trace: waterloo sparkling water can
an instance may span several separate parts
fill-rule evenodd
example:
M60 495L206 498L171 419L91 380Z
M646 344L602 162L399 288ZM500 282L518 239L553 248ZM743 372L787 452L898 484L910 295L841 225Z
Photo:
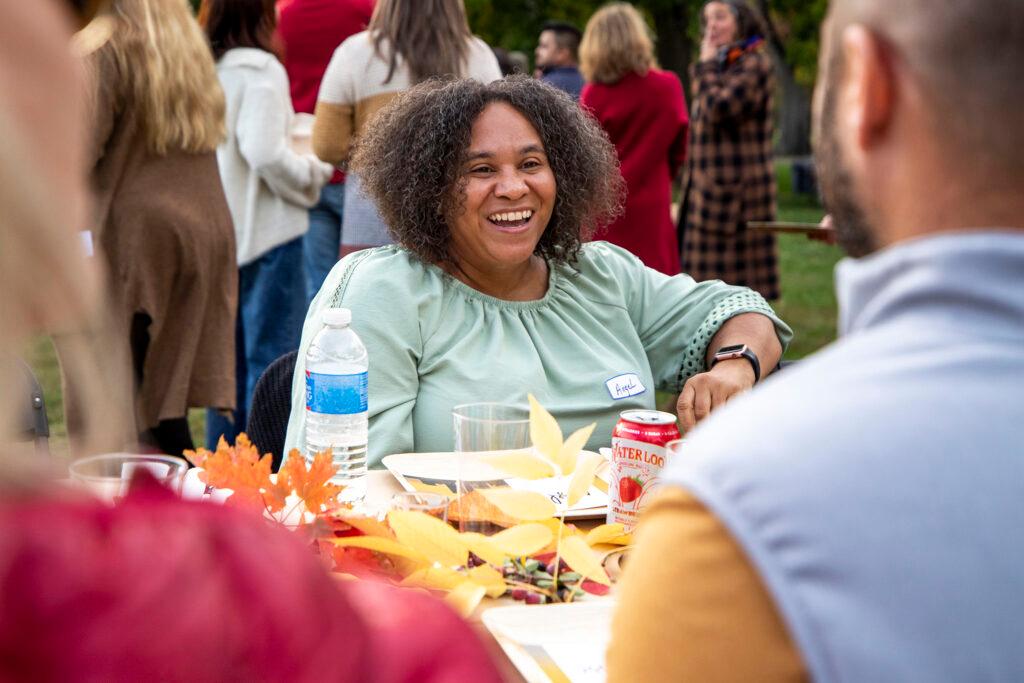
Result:
M655 410L628 410L623 412L612 433L612 450L609 491L608 523L622 523L627 532L635 528L641 508L649 501L658 485L662 469L666 466L667 454L666 444L680 438L675 415Z

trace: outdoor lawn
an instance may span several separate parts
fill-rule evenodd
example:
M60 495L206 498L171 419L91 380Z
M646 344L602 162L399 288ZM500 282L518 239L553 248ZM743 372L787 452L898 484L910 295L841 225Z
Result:
M840 255L840 249L815 242L799 235L782 235L780 239L782 274L782 298L774 304L777 311L795 330L795 339L786 355L786 359L798 359L829 343L835 336L836 308L832 276L833 268ZM43 388L51 430L51 451L58 456L67 454L67 438L64 424L59 370L49 339L43 336L35 340L25 354ZM779 187L779 221L819 222L823 210L814 198L792 194L788 165L780 162L777 166ZM192 410L189 417L196 445L203 444L204 411Z

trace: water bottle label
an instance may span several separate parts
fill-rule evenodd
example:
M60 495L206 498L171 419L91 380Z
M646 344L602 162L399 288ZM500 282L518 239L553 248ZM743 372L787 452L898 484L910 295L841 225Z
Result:
M316 373L306 371L306 409L317 413L339 415L355 414L367 411L367 372L340 375Z

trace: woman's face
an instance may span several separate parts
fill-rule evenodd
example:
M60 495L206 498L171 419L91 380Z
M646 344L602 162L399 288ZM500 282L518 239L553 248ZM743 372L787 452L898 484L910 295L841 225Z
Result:
M716 47L720 47L736 41L738 33L738 26L736 18L729 6L720 2L711 2L704 7L704 14L705 32L712 45Z
M460 262L486 273L496 274L513 266L528 263L551 217L556 194L556 182L543 145L537 132L528 120L514 108L504 103L492 103L486 106L473 124L470 143L462 169L462 178L465 183L465 200L460 213L452 219L451 230L452 250Z

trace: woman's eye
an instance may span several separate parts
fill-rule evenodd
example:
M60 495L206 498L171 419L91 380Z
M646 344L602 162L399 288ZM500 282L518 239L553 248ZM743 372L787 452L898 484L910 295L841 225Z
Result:
M541 165L540 161L532 159L526 161L522 164L523 168L530 169L535 168L539 168Z
M489 166L483 165L481 166L475 166L470 168L469 173L474 174L484 174L489 173L493 170Z

